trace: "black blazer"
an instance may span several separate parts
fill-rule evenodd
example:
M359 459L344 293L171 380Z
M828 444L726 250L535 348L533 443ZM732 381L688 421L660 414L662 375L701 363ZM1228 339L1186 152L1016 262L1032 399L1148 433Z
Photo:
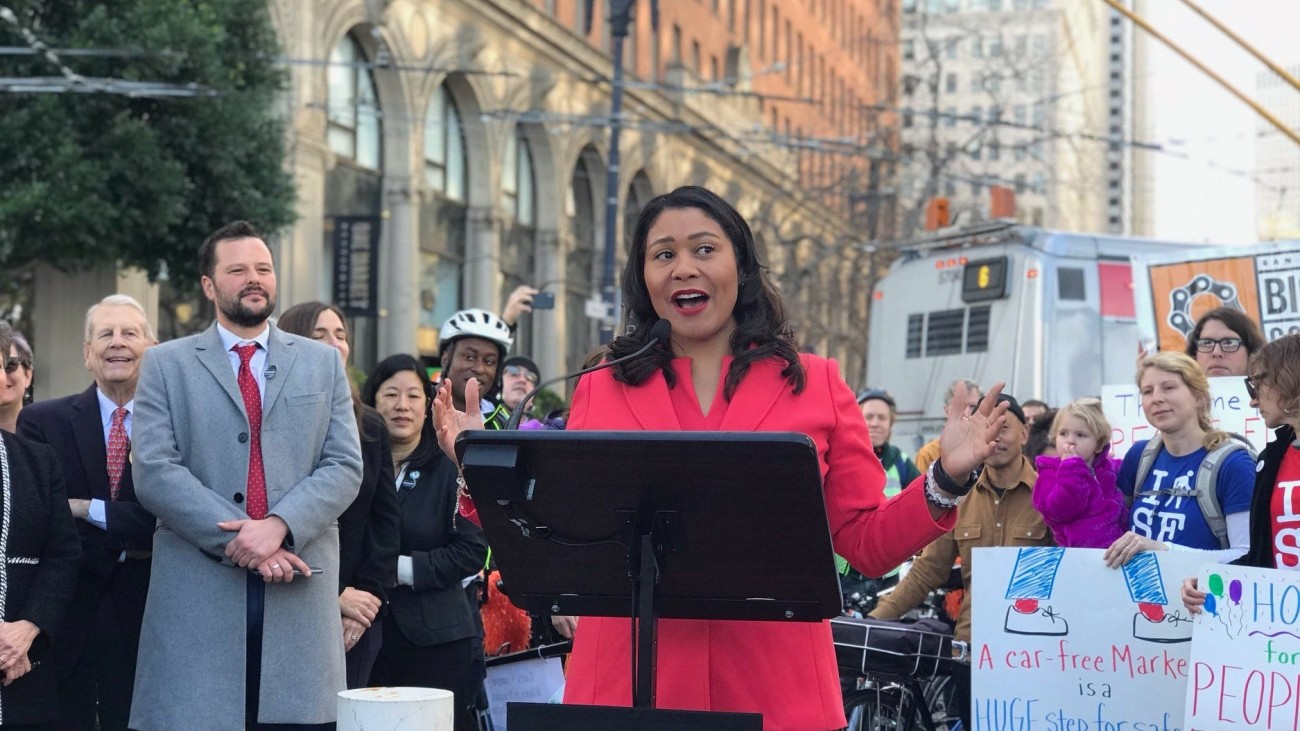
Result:
M106 445L96 389L93 385L82 393L62 398L38 402L24 408L19 415L17 433L22 437L48 445L53 449L61 466L69 499L99 499L105 501L107 531L83 521L76 521L84 554L83 569L105 579L110 578L119 567L118 559L124 549L150 550L157 519L139 503L135 495L130 460L123 473L117 501L111 500L106 463Z
M363 476L358 496L339 518L340 552L340 593L348 586L368 592L385 601L396 580L396 562L399 548L401 520L395 488L388 430L382 416L372 408L363 406L362 419L360 426L363 463Z
M1250 548L1246 554L1232 563L1242 565L1266 568L1276 568L1271 531L1272 527L1271 502L1282 460L1296 437L1294 430L1287 425L1275 430L1275 440L1269 443L1259 455L1257 465L1262 464L1257 473L1250 511Z
M485 567L487 542L480 528L457 514L456 467L439 449L432 431L426 427L421 443L409 461L398 497L401 514L400 554L413 558L413 587L397 586L390 593L389 614L405 637L416 646L430 646L472 637L478 633L475 615L477 608L472 608L460 582Z
M29 658L37 662L45 657L52 643L59 642L58 631L73 599L81 553L81 548L68 504L62 474L54 453L49 447L0 431L7 455L10 493L0 501L0 512L6 502L9 506L8 533L0 536L7 560L7 580L0 588L4 601L3 621L29 620L41 630L29 651ZM54 671L48 662L44 662L0 692L0 706L5 724L33 724L53 719L56 708Z

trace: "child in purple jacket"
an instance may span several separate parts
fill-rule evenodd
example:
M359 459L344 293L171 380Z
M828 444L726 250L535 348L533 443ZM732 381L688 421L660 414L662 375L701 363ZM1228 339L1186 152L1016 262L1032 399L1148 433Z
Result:
M1036 460L1038 478L1032 492L1034 506L1041 514L1061 547L1106 548L1124 533L1127 527L1127 512L1122 494L1116 486L1118 461L1109 458L1111 429L1098 399L1084 397L1060 409L1051 427L1058 456L1039 456Z

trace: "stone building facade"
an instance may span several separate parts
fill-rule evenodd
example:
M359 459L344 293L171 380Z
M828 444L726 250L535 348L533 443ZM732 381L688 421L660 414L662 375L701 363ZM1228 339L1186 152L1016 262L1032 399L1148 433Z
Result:
M298 223L277 242L282 308L308 299L332 299L338 226L356 220L378 223L377 303L370 315L355 318L357 366L398 351L435 356L437 327L453 310L470 305L499 311L512 288L525 282L556 293L556 308L523 317L516 351L532 355L547 376L575 369L597 343L597 321L588 315L588 301L599 294L604 247L611 61L605 0L597 0L590 34L578 0L270 0L291 77L283 108L289 121L289 166L298 184ZM616 213L621 269L623 236L648 198L683 184L702 184L726 195L752 221L763 258L781 281L802 341L818 352L845 358L848 377L861 374L866 294L855 290L855 267L861 267L861 212L887 198L887 191L809 187L847 171L862 181L890 143L888 115L871 106L892 93L897 64L897 35L897 0L662 0L657 34L652 32L648 1L640 0L626 48L627 78Z

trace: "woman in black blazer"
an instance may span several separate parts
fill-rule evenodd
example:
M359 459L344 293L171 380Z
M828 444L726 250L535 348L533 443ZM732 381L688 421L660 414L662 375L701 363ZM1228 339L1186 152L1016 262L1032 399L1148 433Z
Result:
M41 664L52 643L51 635L59 626L72 601L81 559L81 546L68 503L61 471L52 448L0 430L0 571L4 571L0 587L0 679L0 728L35 728L53 719L56 709L55 679L50 668ZM11 332L7 323L0 321L0 353L9 353ZM0 390L7 386L7 374L0 368Z
M339 598L342 626L342 638L346 652L347 688L366 688L383 639L381 610L390 589L395 585L400 522L388 431L383 418L373 409L362 404L354 386L354 409L360 435L363 460L363 475L358 496L339 518L340 553ZM347 363L350 354L347 321L339 307L319 302L307 302L289 309L277 320L277 326L287 332L308 337L335 347Z
M382 414L390 431L401 522L400 554L397 560L398 586L391 591L384 631L384 642L371 679L377 685L431 687L452 690L456 695L456 729L469 731L475 728L471 706L475 702L476 685L473 673L476 635L480 632L461 580L484 567L488 546L480 529L458 513L456 465L442 454L428 418L434 393L422 366L410 355L394 355L380 362L368 378L361 398Z

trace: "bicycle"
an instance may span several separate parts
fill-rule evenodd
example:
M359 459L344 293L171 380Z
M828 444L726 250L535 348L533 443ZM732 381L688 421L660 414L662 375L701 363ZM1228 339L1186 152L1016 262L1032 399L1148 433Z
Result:
M936 620L923 620L915 623L842 617L832 620L832 630L844 686L844 702L849 731L952 731L960 726L959 713L954 703L955 683L951 673L963 672L967 657L966 643L953 640L946 626Z

